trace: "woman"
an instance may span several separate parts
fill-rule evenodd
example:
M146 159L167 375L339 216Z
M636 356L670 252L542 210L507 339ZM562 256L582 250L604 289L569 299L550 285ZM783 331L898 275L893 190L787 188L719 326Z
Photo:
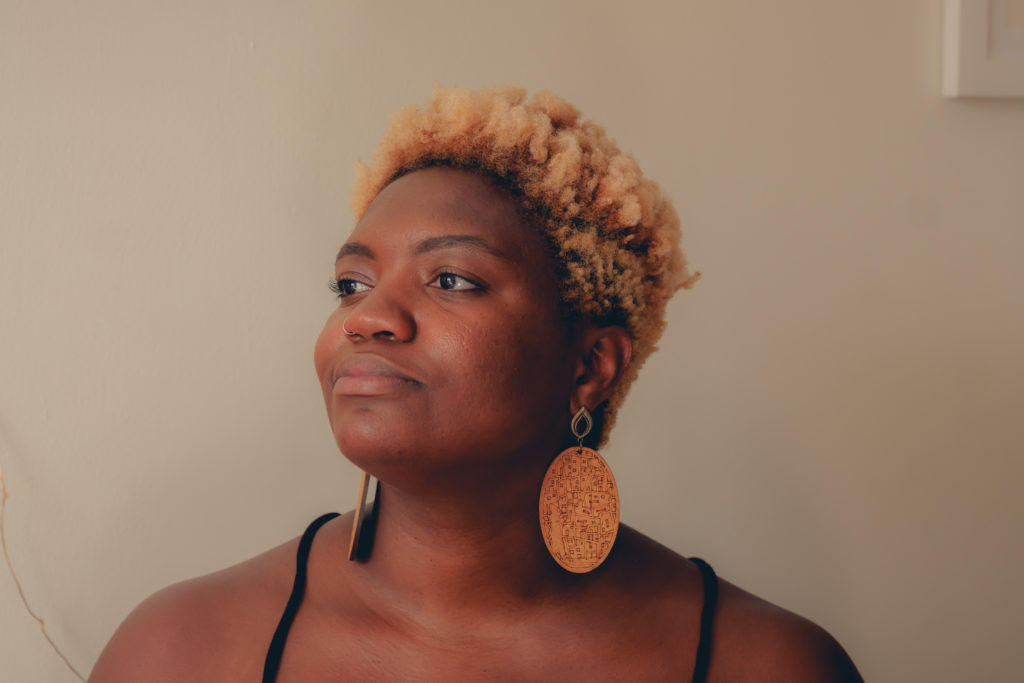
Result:
M314 358L331 426L342 454L381 482L373 508L317 519L304 536L232 568L164 589L140 605L117 631L93 670L92 681L575 680L843 681L860 679L842 648L819 627L716 578L707 564L687 560L626 526L619 526L614 480L601 458L587 448L604 442L624 394L661 333L666 300L693 281L678 246L678 223L673 207L601 130L556 96L541 94L528 103L518 89L473 92L437 90L427 108L406 110L395 119L372 168L363 168L353 203L359 223L338 254L333 288L341 299L317 341Z

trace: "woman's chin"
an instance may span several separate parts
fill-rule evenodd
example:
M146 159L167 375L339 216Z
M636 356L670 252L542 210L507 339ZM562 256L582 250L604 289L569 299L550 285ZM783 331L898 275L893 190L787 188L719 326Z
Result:
M416 440L406 438L387 425L360 424L347 424L336 429L334 433L336 443L343 456L359 468L376 476L389 468L396 466L408 467L411 459L417 458L420 450L416 445Z

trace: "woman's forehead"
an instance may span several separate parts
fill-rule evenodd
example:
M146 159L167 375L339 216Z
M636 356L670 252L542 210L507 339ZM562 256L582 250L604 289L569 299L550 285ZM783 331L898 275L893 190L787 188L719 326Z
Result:
M369 240L394 238L404 241L410 246L425 239L447 235L472 235L492 244L494 248L511 256L542 244L542 238L532 227L527 225L513 195L477 172L445 168L427 168L403 175L384 188L371 204L349 238L349 242L365 243Z

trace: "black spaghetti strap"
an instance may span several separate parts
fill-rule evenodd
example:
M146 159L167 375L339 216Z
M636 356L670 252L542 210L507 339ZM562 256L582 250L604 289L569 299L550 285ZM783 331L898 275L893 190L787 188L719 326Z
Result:
M307 528L301 538L298 546L295 577L292 591L284 611L275 632L266 656L262 679L263 683L273 683L277 676L289 630L301 604L305 589L308 559L314 536L323 524L338 516L339 513L334 512L322 515L313 521Z
M306 583L308 559L314 537L322 525L340 515L336 512L325 514L314 520L306 529L299 542L296 559L296 572L292 592L276 629L266 656L262 679L263 683L272 683L276 680L289 631L303 599ZM700 636L696 656L696 662L692 682L697 683L704 683L708 670L712 648L712 630L718 595L718 580L713 568L700 558L689 558L696 564L702 575L704 597L700 622Z
M696 657L696 662L692 682L701 683L705 681L709 665L712 648L712 630L718 594L718 579L713 569L704 560L695 557L689 559L696 564L702 575L704 594L704 599L700 622L700 637Z

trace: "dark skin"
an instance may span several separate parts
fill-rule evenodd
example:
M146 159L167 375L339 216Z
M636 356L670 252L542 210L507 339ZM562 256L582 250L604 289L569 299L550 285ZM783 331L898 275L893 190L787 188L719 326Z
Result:
M608 561L587 575L565 573L548 555L537 526L537 497L546 467L564 444L571 416L580 405L593 410L608 397L630 360L631 340L623 328L563 323L557 304L554 266L542 240L506 191L472 172L436 168L417 171L395 181L378 196L339 255L336 272L342 297L316 344L315 361L331 426L343 454L384 483L373 553L365 561L347 561L352 512L330 522L318 533L310 556L307 592L287 642L278 681L624 680L681 681L692 676L703 596L701 577L691 562L624 525ZM90 681L256 681L293 580L297 539L232 568L167 588L145 601L122 624L97 662ZM708 681L857 681L861 679L843 649L821 628L722 581Z

